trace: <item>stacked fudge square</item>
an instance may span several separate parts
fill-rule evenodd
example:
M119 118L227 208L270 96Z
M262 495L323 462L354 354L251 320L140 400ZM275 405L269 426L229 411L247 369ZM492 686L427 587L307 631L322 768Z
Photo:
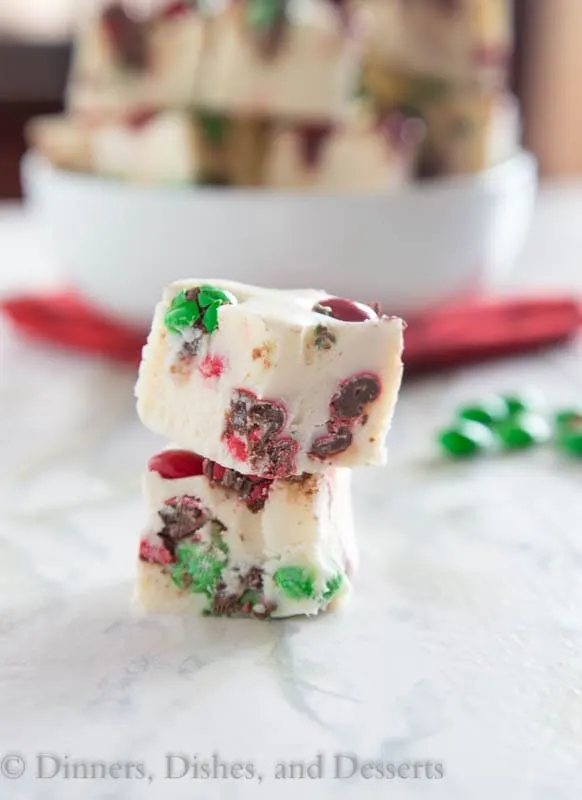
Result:
M349 594L357 562L350 489L352 467L385 463L385 436L390 426L400 384L403 322L371 307L314 290L286 291L259 288L232 282L194 279L170 284L156 308L137 383L138 413L145 426L168 439L168 447L150 459L143 483L150 519L140 541L136 597L139 606L147 611L270 618L316 614L337 604Z
M346 0L225 0L219 4L177 0L153 3L145 15L127 1L107 5L83 21L79 29L67 95L66 113L37 119L28 126L29 142L57 166L143 183L257 186L322 191L365 191L395 187L411 176L419 153L420 132L397 112L386 113L356 96L365 43L364 27L357 22L361 11Z
M515 153L520 139L520 118L517 101L507 89L513 45L513 17L512 0L362 0L371 19L371 38L364 69L363 85L375 104L385 112L398 107L425 121L426 133L419 162L419 177L475 173L501 162Z
M199 169L195 128L187 111L191 104L204 33L199 16L188 3L172 2L156 8L147 15L138 15L129 3L114 2L95 8L80 16L63 114L39 117L30 122L27 132L30 144L57 167L142 183L184 183L195 179Z

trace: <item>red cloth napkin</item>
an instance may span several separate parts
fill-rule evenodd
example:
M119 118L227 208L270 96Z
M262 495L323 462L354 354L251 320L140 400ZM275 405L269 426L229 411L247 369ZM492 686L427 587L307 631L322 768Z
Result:
M0 308L18 331L33 339L96 355L106 356L116 361L137 365L148 331L130 327L97 309L72 291L52 294L15 296L0 302Z
M429 371L526 352L565 342L577 333L582 323L582 303L575 298L562 296L552 298L536 297L474 300L409 319L406 331L404 360L407 374ZM97 309L72 291L46 295L24 295L0 301L0 308L17 329L31 338L134 365L138 364L147 331L130 327Z

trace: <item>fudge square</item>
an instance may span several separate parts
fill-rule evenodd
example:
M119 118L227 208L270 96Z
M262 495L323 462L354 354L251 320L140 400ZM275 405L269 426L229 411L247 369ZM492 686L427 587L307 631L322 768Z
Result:
M27 125L26 134L29 143L54 165L67 169L93 172L97 174L140 183L189 183L200 177L203 167L201 160L201 128L190 114L171 110L157 113L135 112L117 119L109 118L99 121L72 115L48 115L35 118Z
M512 156L518 149L521 132L521 124L518 101L510 93L484 92L456 87L439 101L427 104L422 113L428 130L425 146L425 156L435 174L456 174L471 173L485 169L499 163Z
M390 426L402 375L403 320L379 314L370 307L316 290L272 290L226 281L189 280L170 284L156 308L151 331L144 350L136 388L138 414L147 428L222 465L246 474L277 478L323 471L331 466L353 467L366 464L383 465L386 456L384 438Z
M193 103L199 62L204 42L204 19L196 10L195 3L178 0L171 0L147 15L135 15L129 3L115 2L108 3L96 14L91 13L82 20L76 41L67 93L68 111L87 116L110 114L116 117L130 109L185 107Z
M245 114L309 120L326 120L341 115L346 99L352 95L360 60L360 48L357 27L350 23L353 14L342 0L279 0L275 2L254 2L250 0L231 1L219 5L217 12L208 15L206 45L202 51L196 88L196 102L199 107L232 114Z
M289 123L275 126L266 153L264 168L264 184L271 187L330 192L384 192L400 186L411 178L417 162L424 133L424 124L419 120L408 119L398 112L379 113L368 104L357 102L352 105L344 120L335 124L310 125Z
M199 457L192 452L171 448L151 458L144 479L144 490L150 515L149 522L140 542L135 601L138 608L147 613L196 613L219 616L248 616L262 619L300 615L312 615L336 605L349 594L351 576L356 567L357 555L353 529L350 489L351 471L340 468L317 474L276 480L246 476Z
M362 0L362 5L368 15L367 34L367 59L383 62L406 71L489 88L507 86L513 43L513 1L507 0Z

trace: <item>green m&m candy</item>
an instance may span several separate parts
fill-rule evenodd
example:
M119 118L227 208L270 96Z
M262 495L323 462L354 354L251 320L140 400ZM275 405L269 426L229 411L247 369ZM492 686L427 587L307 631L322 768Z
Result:
M494 446L494 435L486 425L470 420L462 420L453 427L442 430L439 434L438 439L441 448L447 456L455 458L463 458L472 457L489 450Z
M507 402L501 396L495 395L491 395L476 403L469 405L460 408L457 414L457 418L476 422L488 426L494 426L506 420L510 414Z
M218 326L218 309L225 304L236 304L237 298L226 290L210 285L205 285L188 291L182 290L173 299L164 315L164 324L171 333L180 333L183 329L198 326L207 332L212 333Z
M164 316L164 322L167 329L173 333L178 333L185 328L191 327L196 323L200 316L200 309L195 299L190 298L186 291L180 291L172 301Z
M545 418L537 414L524 412L517 414L505 423L497 428L496 434L504 448L510 450L523 450L547 442L551 436L551 428Z
M555 415L554 418L557 428L568 428L573 427L582 430L582 408L569 408L558 411Z
M577 457L582 458L582 409L566 409L559 412L555 415L556 431L556 442L560 448L570 455Z
M544 399L542 394L536 390L532 389L527 389L522 392L514 393L508 393L501 395L502 399L506 403L509 414L513 415L538 411L544 408L545 404Z

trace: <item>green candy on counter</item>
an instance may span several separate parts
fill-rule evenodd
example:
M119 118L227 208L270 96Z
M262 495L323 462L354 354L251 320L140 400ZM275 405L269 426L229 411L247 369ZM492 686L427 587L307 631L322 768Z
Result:
M561 434L557 439L557 443L561 449L569 455L574 456L578 458L582 458L582 431L581 432Z
M555 423L559 428L564 427L574 427L582 431L582 409L574 408L570 408L568 409L564 409L556 413L554 417Z
M571 456L582 458L582 409L571 408L560 411L555 415L556 433L556 442L559 448Z
M494 435L487 426L475 421L467 420L462 420L455 426L444 430L439 433L439 444L448 457L461 458L472 457L492 449L495 442Z
M503 422L509 418L510 414L508 403L500 395L491 395L486 397L481 401L460 408L457 415L459 419L473 421L491 427Z
M539 392L533 389L528 389L522 392L502 394L501 396L507 406L510 415L514 415L527 412L539 412L545 405L543 395Z
M515 415L507 422L497 428L496 434L505 449L512 450L519 450L528 449L537 445L545 443L551 438L551 427L545 418L537 414L526 412Z

